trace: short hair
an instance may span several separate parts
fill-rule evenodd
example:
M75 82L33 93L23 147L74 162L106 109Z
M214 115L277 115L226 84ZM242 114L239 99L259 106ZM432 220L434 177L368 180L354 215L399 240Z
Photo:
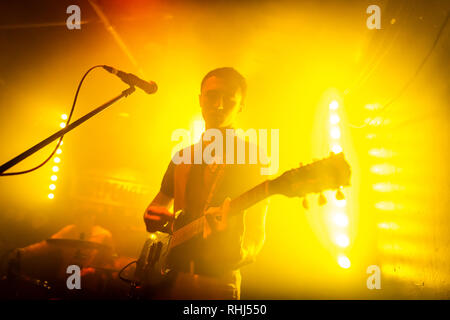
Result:
M215 76L219 78L223 79L235 85L241 89L242 101L244 101L246 94L247 87L245 78L241 75L238 71L231 67L224 67L220 68L217 68L207 73L204 77L201 83L201 91L203 88L204 84L208 78Z

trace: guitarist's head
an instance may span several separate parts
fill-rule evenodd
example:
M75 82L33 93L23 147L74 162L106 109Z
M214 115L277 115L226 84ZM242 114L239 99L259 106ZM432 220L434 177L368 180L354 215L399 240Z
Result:
M246 92L246 82L244 77L234 69L229 67L225 67L212 70L203 78L201 85L201 92L199 96L199 100L205 122L206 129L213 128L229 128L234 127L237 114L242 111L244 101Z

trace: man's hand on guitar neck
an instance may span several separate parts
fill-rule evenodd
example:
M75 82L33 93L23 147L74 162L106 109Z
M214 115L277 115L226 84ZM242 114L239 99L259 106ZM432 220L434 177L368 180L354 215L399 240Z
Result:
M144 219L146 226L147 232L154 232L158 231L167 232L171 233L173 230L174 214L165 207L161 206L149 206L146 211L144 215Z
M203 237L205 239L209 238L214 232L218 232L226 230L228 226L228 214L230 210L230 206L231 200L230 198L226 198L220 207L212 207L208 208L205 212L206 223L204 224Z

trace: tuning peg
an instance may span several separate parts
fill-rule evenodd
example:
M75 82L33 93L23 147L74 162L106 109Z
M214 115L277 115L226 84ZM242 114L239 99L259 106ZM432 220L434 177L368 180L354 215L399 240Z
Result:
M308 200L307 200L305 196L302 201L302 205L304 208L304 209L308 210L310 208Z
M327 199L326 198L323 194L324 193L320 193L319 196L318 200L318 204L321 206L325 205L327 203Z
M344 200L345 198L345 196L341 189L337 189L339 190L337 191L335 196L336 198L336 200Z

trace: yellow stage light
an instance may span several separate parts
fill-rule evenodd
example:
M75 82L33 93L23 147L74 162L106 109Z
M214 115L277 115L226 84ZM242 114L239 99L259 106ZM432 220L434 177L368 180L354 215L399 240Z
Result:
M336 154L342 152L343 150L341 146L337 144L334 144L331 149L332 149L332 151Z
M335 213L333 216L333 220L335 224L341 227L345 227L348 226L348 216L343 213Z
M389 158L393 156L394 154L395 153L390 150L387 150L383 148L379 148L379 149L374 148L369 150L369 154L372 156L382 158Z
M365 107L365 109L373 111L376 110L380 109L380 105L378 104L367 104Z
M62 122L61 121L60 126L61 128L65 128L66 127L66 123Z
M51 178L52 181L56 181L57 180L57 176L56 175L52 175Z
M381 118L383 117L377 117L373 118L366 118L365 121L368 125L373 126L379 126L383 124L384 125L388 124L391 121Z
M338 263L341 267L346 269L350 268L351 264L350 260L349 259L349 258L344 255L340 255L338 258Z
M390 164L376 164L378 165L373 165L370 169L371 172L375 174L384 175L394 174L395 173L400 170L394 166Z
M394 202L386 201L383 201L376 203L375 206L377 209L387 211L392 211L396 209L400 208L400 206L395 204Z
M330 130L330 134L331 138L335 139L339 139L341 135L340 129L337 127L332 127Z
M53 199L54 198L54 194L53 193L49 193L48 196L49 199Z
M335 204L337 207L341 207L341 208L345 207L347 202L346 203L346 199L339 200L335 199L334 202L335 200Z
M331 116L330 114L330 118L329 120L331 124L336 125L338 122L339 124L340 119L338 115L336 114L332 114Z
M68 118L69 117L65 114L62 114L61 116L62 120L67 120Z
M337 110L339 106L338 102L335 100L333 100L329 105L330 110Z
M348 246L350 242L350 241L347 235L344 234L340 234L336 236L335 241L337 245L344 248Z
M56 152L56 154L61 154L62 153L62 149L58 148Z
M384 223L379 223L378 226L380 229L391 229L393 230L398 229L398 225L392 222L390 223L382 222Z
M59 171L59 167L57 166L53 166L52 171L54 172L58 172Z
M54 160L55 163L60 163L61 159L59 157L55 157Z
M393 184L389 182L385 182L383 183L377 183L372 185L372 187L374 191L383 192L389 192L402 190L405 188L401 186L396 184Z
M50 184L49 188L51 189L49 190L55 190L56 187L55 184Z

